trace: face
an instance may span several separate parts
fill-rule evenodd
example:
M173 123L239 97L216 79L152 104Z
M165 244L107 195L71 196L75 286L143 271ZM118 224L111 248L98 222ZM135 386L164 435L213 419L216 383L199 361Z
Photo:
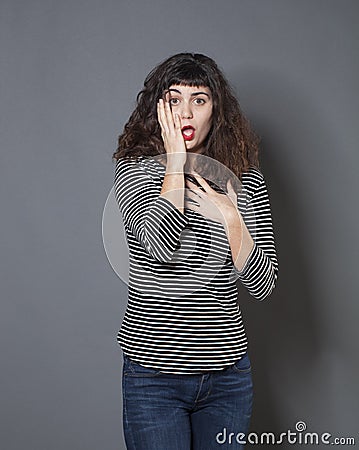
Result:
M209 88L204 86L196 87L177 85L171 85L169 89L165 92L165 98L170 104L173 116L176 112L180 118L182 134L187 150L192 152L201 153L204 149L204 142L210 130L212 123L212 111L213 105L211 92Z

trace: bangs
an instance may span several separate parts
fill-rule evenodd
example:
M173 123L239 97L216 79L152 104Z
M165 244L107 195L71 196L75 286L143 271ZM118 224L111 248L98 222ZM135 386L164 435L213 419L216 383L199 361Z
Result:
M194 87L204 86L210 88L210 82L207 73L203 69L198 66L192 63L187 65L183 65L177 69L176 68L166 77L165 84L166 84L165 88L168 88L172 85L184 85Z

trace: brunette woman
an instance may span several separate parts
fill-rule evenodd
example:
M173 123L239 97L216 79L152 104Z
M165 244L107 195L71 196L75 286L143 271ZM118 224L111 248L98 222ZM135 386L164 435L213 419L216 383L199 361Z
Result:
M117 337L123 352L123 423L126 442L128 450L201 450L242 448L249 425L252 408L253 389L247 339L238 300L237 279L243 284L254 298L261 301L270 295L276 284L278 267L269 199L265 179L259 167L258 154L259 140L241 110L238 102L226 78L213 59L201 54L181 53L172 56L155 67L146 78L143 89L138 94L136 107L120 135L116 152L115 193L124 222L129 251L130 263L127 310Z

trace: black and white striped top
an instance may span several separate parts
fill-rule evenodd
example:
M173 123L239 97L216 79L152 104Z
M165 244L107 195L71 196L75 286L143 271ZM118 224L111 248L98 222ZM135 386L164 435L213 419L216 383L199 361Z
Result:
M211 370L220 370L232 364L243 356L247 349L247 339L238 302L236 282L238 278L256 300L263 300L271 294L277 279L278 269L269 199L263 174L256 168L252 167L242 175L242 188L238 195L238 207L255 243L241 272L234 266L227 237L223 226L188 208L182 213L167 199L160 195L166 168L154 158L141 156L138 163L121 158L117 161L114 180L115 194L123 219L129 251L129 269L128 304L117 339L124 353L138 364L172 374L193 374Z

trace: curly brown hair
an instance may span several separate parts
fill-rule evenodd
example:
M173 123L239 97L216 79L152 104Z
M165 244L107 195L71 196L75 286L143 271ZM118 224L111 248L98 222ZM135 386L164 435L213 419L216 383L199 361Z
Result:
M242 112L238 102L228 81L213 59L205 55L197 53L178 53L165 60L154 68L145 79L143 88L138 94L136 99L137 105L130 117L118 139L118 146L113 155L113 159L126 158L136 158L143 155L153 156L166 153L161 135L161 131L157 116L157 103L160 98L164 98L164 93L171 85L204 86L210 89L213 101L213 116L212 126L204 144L205 148L203 154L218 161L228 168L240 179L243 172L248 170L250 166L259 167L259 161L258 156L260 139L251 128L250 124Z

